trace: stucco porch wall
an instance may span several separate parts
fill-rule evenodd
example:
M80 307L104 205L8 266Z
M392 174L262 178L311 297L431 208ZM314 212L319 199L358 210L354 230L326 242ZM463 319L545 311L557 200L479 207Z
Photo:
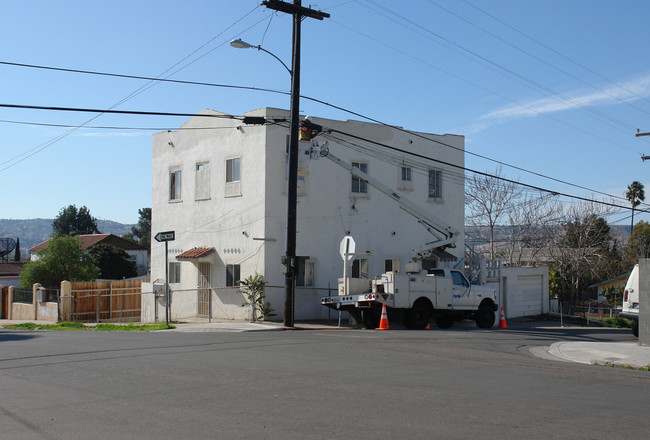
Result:
M58 320L58 303L48 302L44 303L38 303L37 310L38 313L36 318L34 312L34 305L25 303L15 303L11 304L12 310L11 318L15 320L33 320L57 322Z

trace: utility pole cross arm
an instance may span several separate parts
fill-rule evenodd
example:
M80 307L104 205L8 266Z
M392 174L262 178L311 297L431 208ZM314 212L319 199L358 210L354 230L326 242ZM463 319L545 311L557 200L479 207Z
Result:
M262 2L262 5L266 6L267 8L290 14L297 14L301 16L305 16L310 18L314 18L319 20L323 20L323 18L329 18L330 14L304 7L300 5L287 3L277 0L267 0Z

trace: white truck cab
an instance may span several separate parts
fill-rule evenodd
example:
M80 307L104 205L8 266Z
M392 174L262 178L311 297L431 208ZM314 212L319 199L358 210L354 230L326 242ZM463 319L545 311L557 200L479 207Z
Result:
M637 264L631 272L625 287L623 298L622 310L619 316L628 319L632 321L632 331L634 335L638 337L638 327L639 305L639 265Z

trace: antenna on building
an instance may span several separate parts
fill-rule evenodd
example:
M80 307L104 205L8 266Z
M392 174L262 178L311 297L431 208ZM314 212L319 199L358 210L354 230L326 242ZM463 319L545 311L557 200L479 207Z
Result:
M15 250L16 246L16 241L12 238L7 237L3 238L0 238L0 261L8 261L8 255Z

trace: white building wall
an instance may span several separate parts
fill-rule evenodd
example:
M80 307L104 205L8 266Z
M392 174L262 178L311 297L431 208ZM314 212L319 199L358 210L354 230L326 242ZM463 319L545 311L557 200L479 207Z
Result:
M242 126L239 120L194 117L178 131L155 134L153 144L153 187L152 234L174 229L177 239L169 244L171 262L179 253L198 246L214 247L216 252L212 254L212 286L225 286L225 264L241 264L241 278L259 272L268 280L267 299L275 310L278 320L282 318L284 298L284 280L280 259L286 248L286 156L288 125ZM368 275L372 277L384 272L384 259L399 259L402 272L413 250L434 238L391 199L370 186L367 194L351 193L351 177L348 171L321 157L300 168L309 174L298 185L297 256L309 256L314 266L313 287L297 288L295 319L327 318L330 310L320 305L319 296L326 296L328 286L335 295L337 280L342 274L342 262L339 252L339 242L347 234L352 234L357 244L357 252L370 249L374 253L368 257ZM401 163L412 167L412 189L400 193L462 232L464 204L463 171L386 150L379 146L346 137L338 132L316 137L321 144L327 139L330 151L344 160L367 163L369 174L395 189L401 187ZM445 146L381 125L352 121L347 122L313 118L317 124L453 164L464 166L464 138L456 135L423 135L454 147ZM198 273L197 264L183 261L181 283L170 285L174 291L185 291L171 306L180 313L173 319L194 315ZM247 319L248 311L241 307L240 293L216 291L212 316ZM241 197L225 197L225 158L241 156ZM196 162L210 161L210 200L194 201L194 179ZM430 200L428 196L428 168L443 170L442 200ZM152 280L164 279L164 244L153 243L152 250ZM169 201L169 173L175 167L182 169L182 202ZM288 119L289 111L267 108L246 114ZM464 246L462 236L450 253L462 259ZM370 150L360 151L339 140L347 139ZM223 128L212 130L184 130L209 126ZM391 156L389 163L385 162L387 152Z
M138 268L148 268L148 252L145 248L145 250L127 250L125 251L129 256L135 260L135 263Z
M499 307L503 307L506 318L513 318L538 315L550 312L549 287L549 274L547 266L539 266L537 267L501 267L501 281L500 286L496 284L490 284L492 287L501 288L501 294L499 300Z

